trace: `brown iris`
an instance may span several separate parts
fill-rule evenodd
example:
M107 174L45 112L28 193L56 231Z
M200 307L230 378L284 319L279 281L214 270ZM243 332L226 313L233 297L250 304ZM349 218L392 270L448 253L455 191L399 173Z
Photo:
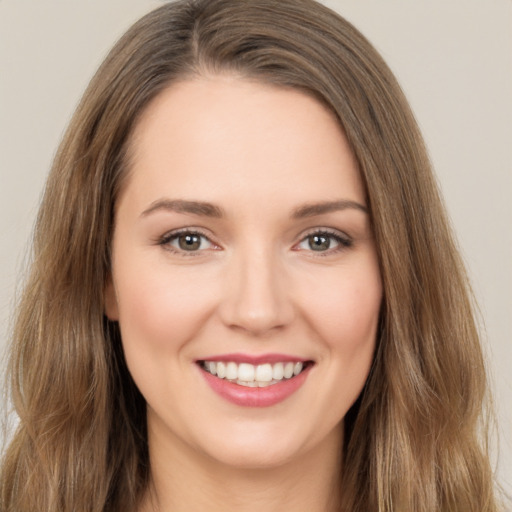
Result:
M308 237L308 243L311 249L315 251L324 251L330 249L331 241L329 236L319 234L315 234Z
M199 249L201 245L201 236L197 234L183 234L178 237L178 243L181 250L188 251L194 251Z

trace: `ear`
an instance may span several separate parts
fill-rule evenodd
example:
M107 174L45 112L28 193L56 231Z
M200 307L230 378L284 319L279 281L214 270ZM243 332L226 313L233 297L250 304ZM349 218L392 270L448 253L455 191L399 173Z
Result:
M108 319L112 321L118 321L119 317L118 305L116 293L113 283L112 279L113 278L109 277L105 286L104 291L104 312Z

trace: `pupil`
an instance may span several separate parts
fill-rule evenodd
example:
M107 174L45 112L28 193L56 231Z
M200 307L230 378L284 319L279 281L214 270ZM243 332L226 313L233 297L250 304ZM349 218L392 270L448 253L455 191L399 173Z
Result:
M179 237L179 245L181 249L188 251L195 250L199 249L201 243L200 236L196 235L192 235L188 234L189 235L183 235Z
M329 249L330 245L330 241L329 237L322 235L313 235L309 237L309 242L311 249L317 251L321 251Z

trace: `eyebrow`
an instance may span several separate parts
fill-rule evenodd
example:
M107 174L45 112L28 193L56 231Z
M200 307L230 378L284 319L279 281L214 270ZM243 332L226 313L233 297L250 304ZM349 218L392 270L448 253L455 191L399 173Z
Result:
M340 200L330 201L308 204L301 206L295 209L292 214L292 218L299 219L321 215L337 211L341 211L347 209L355 209L363 212L367 214L368 212L367 207L355 201L342 199Z
M162 210L215 218L221 218L225 216L223 209L209 202L175 199L160 199L153 202L147 209L142 212L141 217L145 217L157 211ZM363 205L355 201L342 199L341 200L329 201L302 205L294 209L291 216L294 219L299 219L317 216L337 211L341 211L347 209L355 209L368 214L368 209Z
M153 202L140 216L144 217L158 210L171 211L175 212L216 218L220 218L224 216L223 210L219 207L210 203L197 201L174 199L176 200L166 199L160 199Z

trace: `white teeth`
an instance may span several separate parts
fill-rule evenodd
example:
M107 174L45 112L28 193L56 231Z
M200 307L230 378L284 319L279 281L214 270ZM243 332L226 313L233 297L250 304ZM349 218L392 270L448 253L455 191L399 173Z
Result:
M226 367L224 363L223 362L219 362L218 361L216 371L217 369L217 376L220 378L225 378L226 374Z
M237 364L233 362L229 362L226 367L226 373L225 378L229 380L236 380L238 377L238 369Z
M215 362L209 362L205 364L207 364L207 368L209 372L213 375L216 375L217 373L217 371L216 366L217 366Z
M222 362L204 361L203 368L211 374L215 375L219 378L228 380L247 387L264 387L275 384L285 379L289 379L301 373L305 365L301 362L280 362L273 364L268 363L257 365L242 363L238 364L232 361Z
M238 378L240 381L249 382L253 382L255 379L255 368L253 365L245 363L241 363L238 367Z
M254 381L250 381L236 380L237 384L248 387L257 387L258 385L258 383Z
M291 378L293 375L294 367L294 363L290 362L288 363L286 363L284 367L284 377L287 378Z
M256 373L255 380L261 382L270 382L272 379L272 365L268 364L264 364L262 365L258 365L256 369Z
M273 365L273 370L272 375L273 379L278 380L279 380L283 379L284 375L284 367L283 363L278 363Z

